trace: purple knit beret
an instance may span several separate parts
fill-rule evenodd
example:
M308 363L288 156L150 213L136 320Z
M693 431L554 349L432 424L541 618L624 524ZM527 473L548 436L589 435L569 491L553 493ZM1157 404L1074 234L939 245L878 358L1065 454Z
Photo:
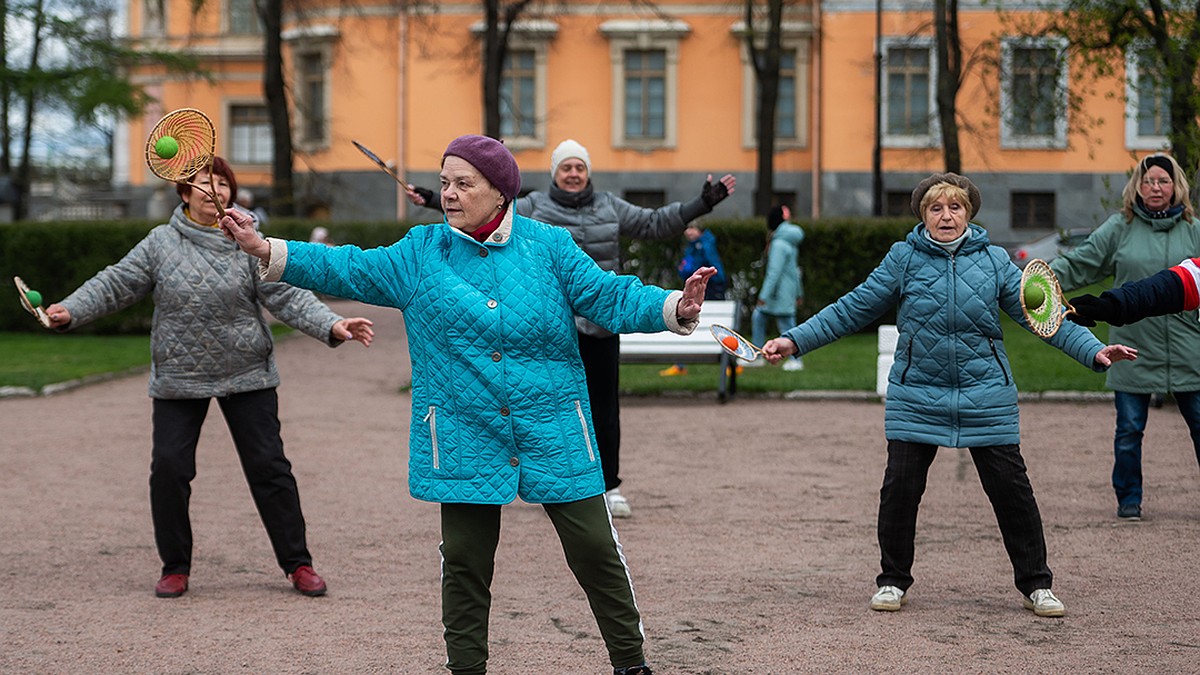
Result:
M486 136L476 135L463 135L453 140L447 147L443 156L443 164L446 156L456 156L468 162L473 166L510 201L517 197L521 183L520 171L515 159L509 150L499 141Z

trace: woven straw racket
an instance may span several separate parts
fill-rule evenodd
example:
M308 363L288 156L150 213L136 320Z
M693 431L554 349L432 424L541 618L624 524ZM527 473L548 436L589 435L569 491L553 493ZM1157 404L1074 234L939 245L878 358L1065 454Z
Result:
M1048 338L1056 334L1062 324L1064 317L1064 311L1073 312L1073 308L1064 296L1056 276L1047 263L1040 259L1034 259L1027 264L1022 275L1020 296L1023 313L1030 327L1039 337ZM1032 287L1039 290L1044 299L1038 307L1030 307L1027 303L1027 290Z
M220 218L226 214L224 208L215 193L187 180L203 169L211 171L215 150L215 128L209 117L200 110L192 108L181 108L168 113L153 128L147 140L145 151L146 162L152 173L159 178L179 184L185 184L199 190L213 200ZM159 155L157 144L165 137L173 138L178 147L177 152L169 157Z

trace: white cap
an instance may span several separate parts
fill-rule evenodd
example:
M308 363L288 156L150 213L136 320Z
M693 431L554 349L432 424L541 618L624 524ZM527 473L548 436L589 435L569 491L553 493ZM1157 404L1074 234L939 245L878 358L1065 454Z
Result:
M564 161L571 158L576 158L582 160L586 167L590 176L591 169L590 157L586 148L576 141L572 139L567 139L560 143L553 151L551 157L551 179L553 180L556 175L558 166Z

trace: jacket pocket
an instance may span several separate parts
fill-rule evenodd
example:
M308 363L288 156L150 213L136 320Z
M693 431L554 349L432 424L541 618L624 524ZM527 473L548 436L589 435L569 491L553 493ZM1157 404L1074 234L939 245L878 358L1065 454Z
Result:
M1008 371L1005 369L1004 364L999 354L993 338L988 338L989 345L993 357L1004 376L1004 385L1007 386L1010 384L1010 379Z
M436 471L440 469L440 458L437 433L436 406L429 406L427 414L423 420L428 424L429 430L431 454L432 468Z
M583 410L581 401L577 399L574 403L576 411L588 456L589 463L594 462L596 458L594 448L592 443L586 416Z
M900 384L905 384L907 376L912 364L912 340L910 339L907 344L905 350L905 365L900 378Z

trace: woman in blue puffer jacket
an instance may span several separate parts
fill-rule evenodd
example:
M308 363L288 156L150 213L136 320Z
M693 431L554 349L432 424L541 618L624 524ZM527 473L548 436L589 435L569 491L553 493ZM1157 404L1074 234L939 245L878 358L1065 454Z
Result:
M885 418L888 458L882 487L877 528L882 569L870 607L878 611L899 611L911 584L917 514L929 468L939 447L968 447L996 516L1025 607L1040 616L1064 616L1064 605L1054 596L1039 511L1020 451L1017 394L1004 348L999 313L1001 309L1028 330L1019 299L1021 274L1001 247L990 246L985 229L969 222L981 206L980 192L968 178L951 173L934 174L919 184L912 197L911 208L922 220L903 242L897 243L866 281L815 316L763 346L765 357L774 364L788 356L803 354L865 327L896 305L899 339L886 397ZM1048 342L1081 363L1101 372L1114 361L1135 358L1136 351L1120 345L1106 347L1082 326L1066 323Z
M636 278L603 271L573 240L568 230L519 216L512 206L521 183L517 163L501 142L482 136L463 136L449 143L440 176L444 222L416 227L394 245L369 250L258 238L248 220L235 214L221 223L245 251L260 258L265 277L332 295L400 309L404 313L413 375L408 488L415 498L441 503L443 620L449 670L457 675L485 674L488 655L487 630L495 552L499 539L501 506L516 499L542 504L559 534L569 565L588 597L617 675L646 675L640 617L622 552L610 519L574 318L579 315L613 332L694 331L708 280L716 269L704 267L689 277L682 292L644 285ZM531 664L501 670L535 669Z

